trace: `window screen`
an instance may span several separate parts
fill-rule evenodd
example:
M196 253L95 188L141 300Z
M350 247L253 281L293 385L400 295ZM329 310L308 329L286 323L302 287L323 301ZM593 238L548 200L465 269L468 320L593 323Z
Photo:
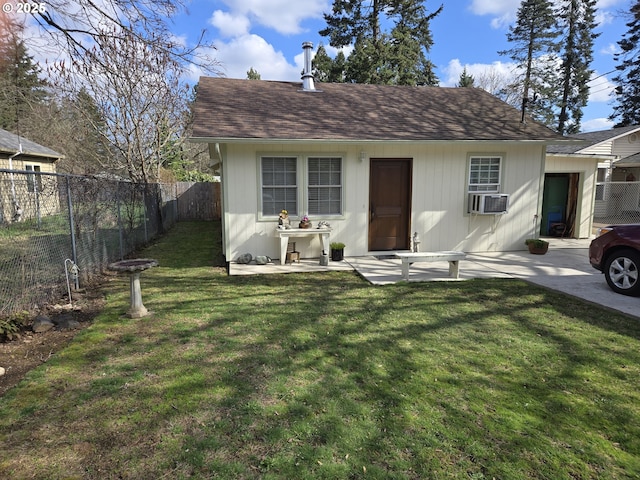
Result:
M470 157L469 185L469 192L499 192L500 184L501 157L488 156L486 157Z
M27 187L29 192L42 192L42 179L41 175L29 174L27 176ZM41 170L40 166L36 165L25 165L25 170L30 171L36 172L40 172Z
M308 210L310 215L342 215L342 159L338 157L312 157L308 159Z
M290 215L298 215L297 200L297 157L262 157L261 162L262 186L262 214L266 216L278 215L283 209L288 211Z

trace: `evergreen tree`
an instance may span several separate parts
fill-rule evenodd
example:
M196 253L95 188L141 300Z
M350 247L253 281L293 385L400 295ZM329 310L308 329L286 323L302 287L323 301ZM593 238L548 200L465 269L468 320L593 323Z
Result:
M595 16L596 0L564 0L560 6L558 18L560 18L562 27L561 52L562 63L561 68L561 90L557 129L558 133L565 134L571 134L580 132L580 123L582 116L582 110L587 104L589 93L588 82L593 72L590 68L593 58L593 46L595 38L600 34L593 33L596 26Z
M615 92L616 97L615 101L614 112L609 119L618 120L616 127L635 125L640 125L640 0L636 0L631 9L631 19L627 24L628 30L618 43L620 51L614 59L619 63L616 67L618 74L612 79L617 85Z
M383 49L382 42L374 42L371 38L359 38L355 43L353 50L347 59L345 67L345 80L350 83L377 84L383 84L388 83L387 79L383 79L382 65L384 64L386 53L383 54Z
M249 71L247 71L247 79L252 80L261 80L261 76L258 71L251 67Z
M39 76L40 70L32 56L28 55L24 42L19 38L22 27L3 15L2 23L0 31L0 128L16 132L19 128L19 122L27 117L35 106L44 101L46 96L45 83Z
M441 11L443 6L434 14L427 16L426 11L422 2L404 1L395 1L391 12L396 23L392 30L388 44L388 69L393 76L391 83L402 85L437 85L437 78L433 72L435 67L427 58L425 53L433 44L433 39L427 23Z
M475 81L473 76L468 74L465 66L461 75L458 83L458 87L474 87L474 83Z
M550 126L555 124L554 106L558 82L557 73L557 68L554 64L556 59L557 45L556 40L557 36L556 21L550 0L523 0L517 12L516 24L510 27L507 39L513 45L511 49L498 53L502 55L507 55L516 62L519 69L523 72L519 79L518 83L522 93L522 121L524 121L526 111L535 119Z
M328 83L344 83L344 73L346 61L343 51L338 52L335 59L333 59L328 55L324 46L320 45L312 61L312 72L316 81Z
M353 44L354 49L347 59L345 71L345 80L349 82L384 84L406 84L411 85L424 84L437 85L437 78L433 72L434 67L426 56L433 43L429 24L442 10L442 5L435 13L427 14L423 1L417 0L334 0L332 13L323 15L328 26L319 33L329 38L332 46L339 48ZM390 31L382 31L383 19L393 25Z

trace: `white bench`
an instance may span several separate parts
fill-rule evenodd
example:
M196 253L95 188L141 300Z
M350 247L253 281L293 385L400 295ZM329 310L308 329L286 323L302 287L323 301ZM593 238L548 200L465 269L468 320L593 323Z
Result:
M438 252L404 252L396 253L396 257L402 259L402 273L404 280L409 281L409 268L412 263L421 262L449 261L449 276L455 278L459 278L459 261L466 259L466 253L459 251L440 251Z

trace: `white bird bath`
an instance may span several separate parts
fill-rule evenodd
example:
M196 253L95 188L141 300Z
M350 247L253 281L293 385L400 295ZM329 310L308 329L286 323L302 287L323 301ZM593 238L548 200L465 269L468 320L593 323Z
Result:
M122 273L128 273L130 277L130 308L126 313L131 318L140 318L150 314L143 304L142 300L140 282L140 276L141 272L152 267L158 266L158 262L153 259L132 259L128 260L124 260L112 263L108 267L108 269Z

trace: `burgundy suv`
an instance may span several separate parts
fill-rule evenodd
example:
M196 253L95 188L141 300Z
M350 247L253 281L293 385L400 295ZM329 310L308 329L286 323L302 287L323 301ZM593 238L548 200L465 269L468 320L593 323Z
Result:
M630 224L626 225L614 225L601 228L597 236L591 243L589 249L589 259L592 266L603 273L610 288L617 293L633 296L640 296L640 224Z

